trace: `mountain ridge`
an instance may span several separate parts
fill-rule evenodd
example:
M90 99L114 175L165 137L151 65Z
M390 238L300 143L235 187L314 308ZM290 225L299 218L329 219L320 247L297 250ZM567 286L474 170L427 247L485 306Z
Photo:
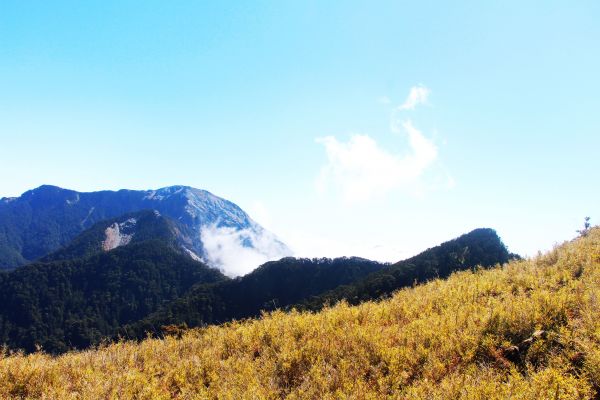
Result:
M100 221L81 233L65 246L37 260L42 263L86 257L95 253L106 252L122 246L151 239L160 240L173 247L173 249L185 254L189 254L189 232L186 226L163 216L155 210L142 210L124 214L118 217Z
M51 185L44 185L27 191L18 197L4 198L0 201L0 269L12 269L41 258L66 245L80 233L98 222L129 213L148 209L154 210L188 227L190 231L189 238L191 242L188 248L190 254L214 267L226 269L225 262L215 250L219 244L218 240L223 241L235 233L234 244L242 248L251 249L266 260L290 255L291 251L278 238L251 219L249 215L233 202L219 197L206 190L180 185L151 190L133 190L123 189L116 191L107 190L92 192L80 192ZM206 238L216 238L217 244L209 249L205 248Z
M343 300L352 304L379 299L391 295L394 291L436 278L444 278L455 272L480 267L484 268L507 262L510 258L510 254L495 231L489 228L480 228L426 250L413 257L394 264L384 264L356 257L331 259L305 259L287 258L267 263L245 276L208 285L197 285L184 295L167 304L142 320L125 327L120 331L127 337L144 338L148 332L160 332L161 326L184 324L193 327L259 316L260 312L281 309L288 310L292 308L317 311L326 305L332 305ZM300 292L296 286L300 283L316 286ZM336 273L332 273L336 264L343 267ZM303 265L304 269L300 272L297 265Z

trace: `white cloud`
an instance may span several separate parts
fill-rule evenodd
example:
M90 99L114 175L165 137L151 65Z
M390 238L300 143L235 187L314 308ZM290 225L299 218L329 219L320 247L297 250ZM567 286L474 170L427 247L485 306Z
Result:
M418 105L426 103L429 95L431 91L426 87L422 85L418 85L411 88L408 96L404 103L397 108L400 110L413 110Z
M338 188L342 193L344 200L349 203L362 202L372 197L384 194L394 189L405 188L416 182L428 167L434 163L438 154L436 146L415 127L409 119L401 123L402 130L408 135L409 153L405 155L393 154L380 147L374 139L367 135L353 135L348 142L344 143L331 136L317 139L317 143L325 145L328 161L322 168L317 180L317 189L324 192L328 186L332 185Z
M438 157L438 150L435 144L413 125L412 121L402 116L406 110L412 110L419 105L427 103L431 91L423 85L412 86L405 101L402 105L392 108L390 116L390 131L407 138L408 146L403 153L396 153L383 148L371 135L355 134L347 142L343 142L332 136L317 138L316 141L324 146L327 154L327 164L322 167L316 181L317 190L322 193L330 187L338 189L347 203L361 202L373 197L379 196L396 189L408 189L413 194L419 196L432 189L443 187L451 189L454 185L452 177L445 173L444 183L440 185L440 173L430 182L424 182L422 178L426 171L435 164ZM389 102L389 97L383 97L379 102ZM438 162L438 171L443 168Z
M201 236L208 264L218 268L228 276L233 277L247 274L263 263L291 255L290 250L271 233L258 227L239 230L228 227L219 227L216 224L202 227Z
M272 220L271 215L269 211L263 202L259 201L254 201L249 207L248 211L253 220L259 223L263 227L267 229L272 230Z

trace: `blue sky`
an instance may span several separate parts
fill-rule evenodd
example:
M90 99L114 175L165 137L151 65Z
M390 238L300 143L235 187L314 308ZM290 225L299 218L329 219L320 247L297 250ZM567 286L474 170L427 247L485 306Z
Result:
M216 2L102 1L5 1L0 6L0 196L13 196L45 183L84 191L121 188L144 189L180 184L203 188L234 201L287 242L300 256L360 255L389 261L402 258L482 225L495 228L512 251L530 255L572 237L588 214L596 224L599 213L600 189L594 180L600 168L600 77L600 3L592 1L486 2L456 2L450 6L437 2Z

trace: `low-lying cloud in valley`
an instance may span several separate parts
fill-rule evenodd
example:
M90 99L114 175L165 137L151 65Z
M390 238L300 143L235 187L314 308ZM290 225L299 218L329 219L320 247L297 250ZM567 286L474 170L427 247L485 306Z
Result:
M202 227L201 232L201 237L208 263L218 268L225 274L231 277L241 276L250 272L260 265L268 261L275 260L291 255L291 251L271 233L259 227L239 230L229 227L219 227L214 224Z

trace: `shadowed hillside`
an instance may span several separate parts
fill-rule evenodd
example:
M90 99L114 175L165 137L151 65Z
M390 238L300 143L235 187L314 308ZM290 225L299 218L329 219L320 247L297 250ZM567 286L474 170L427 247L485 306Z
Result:
M136 321L155 311L165 303L182 295L193 285L200 282L214 282L226 278L219 272L185 256L164 242L157 240L147 240L78 259L31 264L11 272L0 274L0 342L10 347L34 351L38 345L49 352L62 352L72 348L84 348L98 343L123 325Z
M393 264L349 285L342 286L304 301L299 307L308 309L317 310L328 304L334 304L339 301L344 300L351 304L355 304L388 296L398 289L427 281L436 278L447 278L451 273L480 266L487 267L505 263L518 255L510 254L494 230L487 228L480 228L437 246L429 249L411 258Z
M349 284L385 267L384 264L360 258L306 259L284 258L284 259L267 263L246 276L213 284L197 285L185 295L166 305L158 311L139 322L135 323L120 330L120 334L128 338L144 338L148 333L161 335L161 326L181 323L190 326L199 326L226 322L232 320L259 316L262 311L270 311L292 305L307 298L332 289L340 285Z

